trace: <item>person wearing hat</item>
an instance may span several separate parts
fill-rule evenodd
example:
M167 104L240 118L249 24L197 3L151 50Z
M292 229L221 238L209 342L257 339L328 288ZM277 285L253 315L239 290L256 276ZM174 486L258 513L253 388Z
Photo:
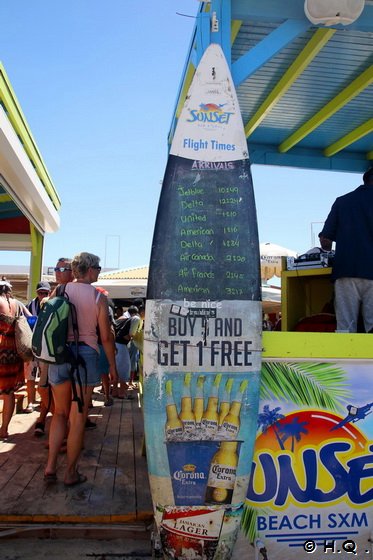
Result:
M51 287L48 281L40 281L36 287L36 297L27 304L27 307L32 314L32 315L37 316L40 311L40 306L42 301L45 297L49 297L51 291Z
M36 381L40 374L39 362L36 360L32 360L32 361L24 363L24 373L26 384L27 398L28 404L24 412L28 413L32 413L36 404ZM40 281L36 287L36 297L29 302L26 307L34 317L39 315L42 300L50 295L52 289L48 281Z

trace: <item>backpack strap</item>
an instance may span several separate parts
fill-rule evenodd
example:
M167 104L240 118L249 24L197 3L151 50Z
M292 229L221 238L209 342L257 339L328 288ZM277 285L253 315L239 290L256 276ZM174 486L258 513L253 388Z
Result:
M69 372L69 376L71 381L73 396L72 402L73 401L77 402L78 409L81 414L83 412L84 402L83 386L80 374L80 367L84 368L85 376L85 382L87 379L87 370L85 361L82 356L78 355L77 359L73 358L71 366ZM79 388L79 395L77 388L75 380L75 371Z
M55 295L58 296L63 296L69 299L67 293L65 296L66 284L58 284L55 289Z
M87 370L85 361L79 353L79 333L76 309L74 305L70 303L70 315L74 338L73 349L73 353L74 357L69 374L71 379L73 395L73 401L77 402L79 412L83 412L84 403L83 388L82 382L80 374L80 366L84 369L85 375L85 384L87 381ZM74 375L75 371L79 388L80 396L78 394Z
M75 305L70 301L70 317L72 329L73 331L74 341L72 345L72 351L71 366L69 371L69 375L72 387L73 401L77 402L79 412L82 413L84 405L83 387L79 368L82 367L85 373L85 382L87 382L87 370L85 360L79 354L79 332L77 316ZM56 295L65 297L68 301L69 299L68 295L65 291L67 285L58 285L56 289ZM76 376L80 395L78 395L75 379L75 372Z

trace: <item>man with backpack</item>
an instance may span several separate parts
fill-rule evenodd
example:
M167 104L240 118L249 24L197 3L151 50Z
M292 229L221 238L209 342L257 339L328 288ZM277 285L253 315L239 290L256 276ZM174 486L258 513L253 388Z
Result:
M40 377L38 388L38 390L41 400L41 409L39 417L35 424L34 433L37 437L43 436L45 432L45 423L48 412L53 412L54 409L52 392L48 382L48 363L39 361ZM73 277L71 265L71 258L59 258L54 269L56 281L57 285L65 285L69 282L73 282ZM49 297L52 292L49 291ZM53 291L52 296L55 295Z

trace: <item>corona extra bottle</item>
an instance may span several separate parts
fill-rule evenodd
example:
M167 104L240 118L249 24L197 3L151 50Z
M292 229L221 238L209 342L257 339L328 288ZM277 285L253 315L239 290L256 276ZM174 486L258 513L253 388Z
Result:
M190 386L191 382L191 373L186 373L184 377L184 381L183 385L181 403L181 409L179 417L183 425L183 431L186 433L190 433L195 431L196 426L194 413L192 409L192 402Z
M214 381L208 401L206 410L204 412L202 417L201 424L206 433L207 436L212 438L216 433L218 429L218 423L219 417L217 407L218 409L218 392L222 374L216 374Z
M210 466L209 474L205 498L205 502L209 504L228 504L232 503L232 498L236 477L238 458L237 450L238 442L224 441L220 443L220 447L213 457Z
M222 424L221 429L221 435L226 438L232 440L236 439L240 428L240 412L242 404L243 393L244 393L248 385L248 381L246 380L241 382L239 389L234 397L228 413L225 418Z
M229 411L230 407L230 395L233 383L233 379L229 378L226 383L225 386L223 394L220 402L219 411L219 420L218 424L219 424L218 428L221 429L222 424L225 418Z
M195 420L196 430L199 430L201 427L201 422L203 413L204 403L203 387L204 385L204 376L199 376L197 381L196 392L193 404L193 409Z
M166 413L167 417L165 426L166 440L175 440L179 439L182 435L183 431L183 424L178 415L176 406L173 395L172 388L172 381L168 380L166 383Z

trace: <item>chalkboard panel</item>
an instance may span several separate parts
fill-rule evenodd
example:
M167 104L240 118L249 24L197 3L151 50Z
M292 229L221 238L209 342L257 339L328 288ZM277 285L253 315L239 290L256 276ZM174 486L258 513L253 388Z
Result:
M147 298L176 300L192 297L195 301L208 299L221 300L260 300L260 263L256 213L249 160L218 162L198 161L170 155L167 166L161 194L153 240Z

